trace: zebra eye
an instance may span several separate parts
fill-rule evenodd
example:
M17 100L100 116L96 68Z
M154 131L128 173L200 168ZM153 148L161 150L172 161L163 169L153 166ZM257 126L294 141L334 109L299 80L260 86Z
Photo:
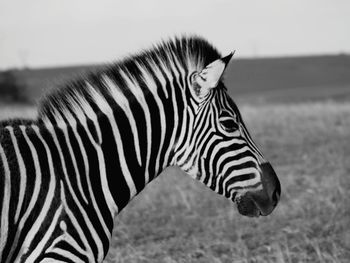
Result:
M219 120L222 127L225 131L229 132L233 132L239 129L239 127L238 125L233 118L228 112L222 112L220 115Z

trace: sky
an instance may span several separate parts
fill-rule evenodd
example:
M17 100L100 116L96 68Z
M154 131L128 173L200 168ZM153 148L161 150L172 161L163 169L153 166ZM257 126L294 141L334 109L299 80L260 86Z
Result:
M262 57L350 53L350 0L198 0L178 0L174 1L160 0L98 0L0 0L0 69L28 67L32 68L109 62L148 47L155 43L175 35L194 34L205 37L224 54L236 50L236 57Z

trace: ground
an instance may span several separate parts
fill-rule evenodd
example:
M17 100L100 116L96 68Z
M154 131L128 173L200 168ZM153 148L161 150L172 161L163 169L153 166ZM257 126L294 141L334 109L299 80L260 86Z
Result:
M273 165L282 184L282 196L279 205L270 216L254 219L241 216L231 202L209 190L201 184L174 170L167 171L153 182L123 210L117 220L110 251L105 262L155 262L221 262L349 262L350 258L350 175L350 142L350 101L319 101L303 102L297 103L243 104L240 108L247 125L256 141ZM0 107L0 119L12 116L31 116L36 112L30 107L16 106Z

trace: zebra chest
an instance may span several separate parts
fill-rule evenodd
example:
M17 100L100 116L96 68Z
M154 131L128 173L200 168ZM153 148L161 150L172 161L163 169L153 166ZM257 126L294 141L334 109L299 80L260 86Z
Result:
M93 240L90 236L93 226L88 224L84 215L86 211L80 210L71 195L62 182L56 185L61 187L55 191L56 195L53 199L46 213L40 213L32 220L33 224L32 229L37 229L36 233L29 231L27 237L23 243L17 262L83 262L102 262L104 256L104 252L102 244Z
M102 262L103 258L102 255L98 258L96 251L97 247L93 248L89 243L85 235L84 228L81 223L72 219L70 213L73 212L62 204L57 220L54 220L52 227L48 227L47 229L49 237L43 248L39 257L41 262L55 262L59 261L66 262L66 260L76 262Z
M89 219L89 210L91 210L90 206L86 204L85 206L77 200L62 181L60 183L60 204L57 210L57 220L53 220L54 229L53 229L49 243L50 244L45 251L45 254L53 258L62 260L67 259L74 262L102 262L104 255L103 244L97 241L92 235L91 239L91 233L95 231L94 226Z
M77 226L73 227L73 225L68 220L67 216L64 212L61 218L58 222L57 228L51 239L51 245L46 249L45 254L50 255L54 258L59 259L67 258L76 262L95 262L95 256L91 248L86 241L84 234L80 232Z
M37 233L32 233L28 232L23 242L15 242L14 250L10 252L8 259L12 258L16 262L71 262L73 259L73 262L102 262L102 257L100 261L95 260L96 257L91 249L90 251L84 242L83 234L76 231L77 227L73 227L62 204L55 214L56 218L52 218L51 223L43 222L42 221ZM19 249L18 254L14 254L16 245Z

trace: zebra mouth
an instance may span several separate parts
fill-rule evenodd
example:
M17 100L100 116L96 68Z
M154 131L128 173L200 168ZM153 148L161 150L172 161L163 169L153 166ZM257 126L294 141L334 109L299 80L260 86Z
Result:
M245 195L244 195L236 198L235 201L238 210L240 214L245 216L252 217L258 217L262 214L260 210L255 203L249 196Z

